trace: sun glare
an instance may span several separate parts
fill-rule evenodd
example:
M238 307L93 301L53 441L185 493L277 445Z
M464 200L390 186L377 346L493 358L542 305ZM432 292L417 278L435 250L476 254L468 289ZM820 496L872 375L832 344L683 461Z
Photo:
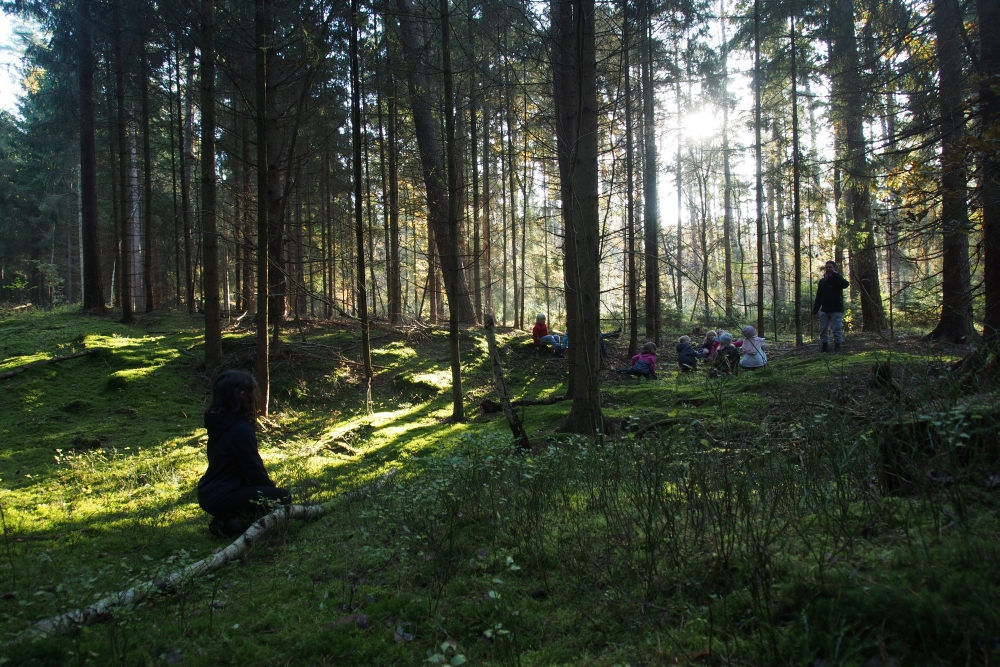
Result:
M706 105L692 111L685 116L681 127L686 138L700 140L706 139L718 133L722 125L722 110L715 107Z

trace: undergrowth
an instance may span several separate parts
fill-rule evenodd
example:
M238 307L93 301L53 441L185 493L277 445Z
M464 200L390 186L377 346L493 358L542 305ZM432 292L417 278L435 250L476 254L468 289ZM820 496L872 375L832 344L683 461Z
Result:
M558 435L568 404L530 407L522 412L536 448L528 456L516 453L501 417L480 414L464 424L449 423L446 338L439 332L376 332L374 415L365 415L350 327L325 325L288 338L275 362L275 414L261 429L262 455L279 482L291 485L299 502L332 501L333 511L319 522L284 527L255 546L240 563L71 635L3 645L0 664L438 664L553 665L678 664L829 665L988 664L1000 656L995 460L969 455L978 422L996 398L953 382L936 350L851 340L843 356L777 350L769 369L718 380L666 370L655 384L607 375L603 401L609 428L600 440ZM0 568L0 627L9 643L31 622L179 568L222 546L209 537L193 488L204 467L204 433L199 418L210 379L197 371L198 320L164 313L131 328L63 311L28 314L0 321L4 369L82 346L108 348L102 355L26 372L3 384L0 443L4 537ZM934 449L904 492L886 493L882 438L892 424L919 424ZM541 397L563 392L564 362L532 359L521 335L504 339L510 385L518 396ZM490 394L483 340L473 333L462 340L469 405ZM904 393L889 396L867 382L872 363L890 361ZM375 478L391 466L399 470L390 483L360 500L340 493ZM250 334L227 332L228 362L242 365Z

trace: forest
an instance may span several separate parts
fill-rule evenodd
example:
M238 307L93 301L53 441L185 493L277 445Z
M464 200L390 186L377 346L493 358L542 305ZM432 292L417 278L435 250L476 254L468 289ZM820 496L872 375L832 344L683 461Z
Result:
M0 0L0 21L16 27L17 104L0 112L0 665L813 665L987 665L1000 661L1000 400L1000 4L994 0L438 0L253 0Z

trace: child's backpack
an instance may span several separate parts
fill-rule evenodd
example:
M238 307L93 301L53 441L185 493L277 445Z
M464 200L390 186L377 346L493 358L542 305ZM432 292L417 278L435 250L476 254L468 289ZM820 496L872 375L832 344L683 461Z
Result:
M633 366L633 370L642 373L646 373L650 372L650 367L648 361L640 357L640 358L636 360Z

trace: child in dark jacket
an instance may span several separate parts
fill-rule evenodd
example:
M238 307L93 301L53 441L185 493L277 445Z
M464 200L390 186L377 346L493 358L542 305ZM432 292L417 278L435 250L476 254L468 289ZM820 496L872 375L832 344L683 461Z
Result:
M655 343L651 342L646 342L640 353L632 357L631 362L631 367L626 369L616 369L619 373L643 377L650 380L656 378L655 368L657 359Z
M205 416L208 439L207 450L208 468L198 484L198 500L202 509L214 517L209 526L212 533L221 537L231 537L241 534L256 520L271 510L272 505L290 503L290 494L288 490L277 487L267 474L259 453L254 428L256 409L256 383L253 377L241 371L228 371L219 376L213 387L212 402Z
M720 345L716 352L713 364L713 376L720 374L727 375L734 374L739 367L740 357L739 350L734 346L732 335L728 333L723 333L719 338Z
M690 336L685 335L680 337L676 349L678 356L678 362L681 372L691 372L696 370L698 355L692 345Z

